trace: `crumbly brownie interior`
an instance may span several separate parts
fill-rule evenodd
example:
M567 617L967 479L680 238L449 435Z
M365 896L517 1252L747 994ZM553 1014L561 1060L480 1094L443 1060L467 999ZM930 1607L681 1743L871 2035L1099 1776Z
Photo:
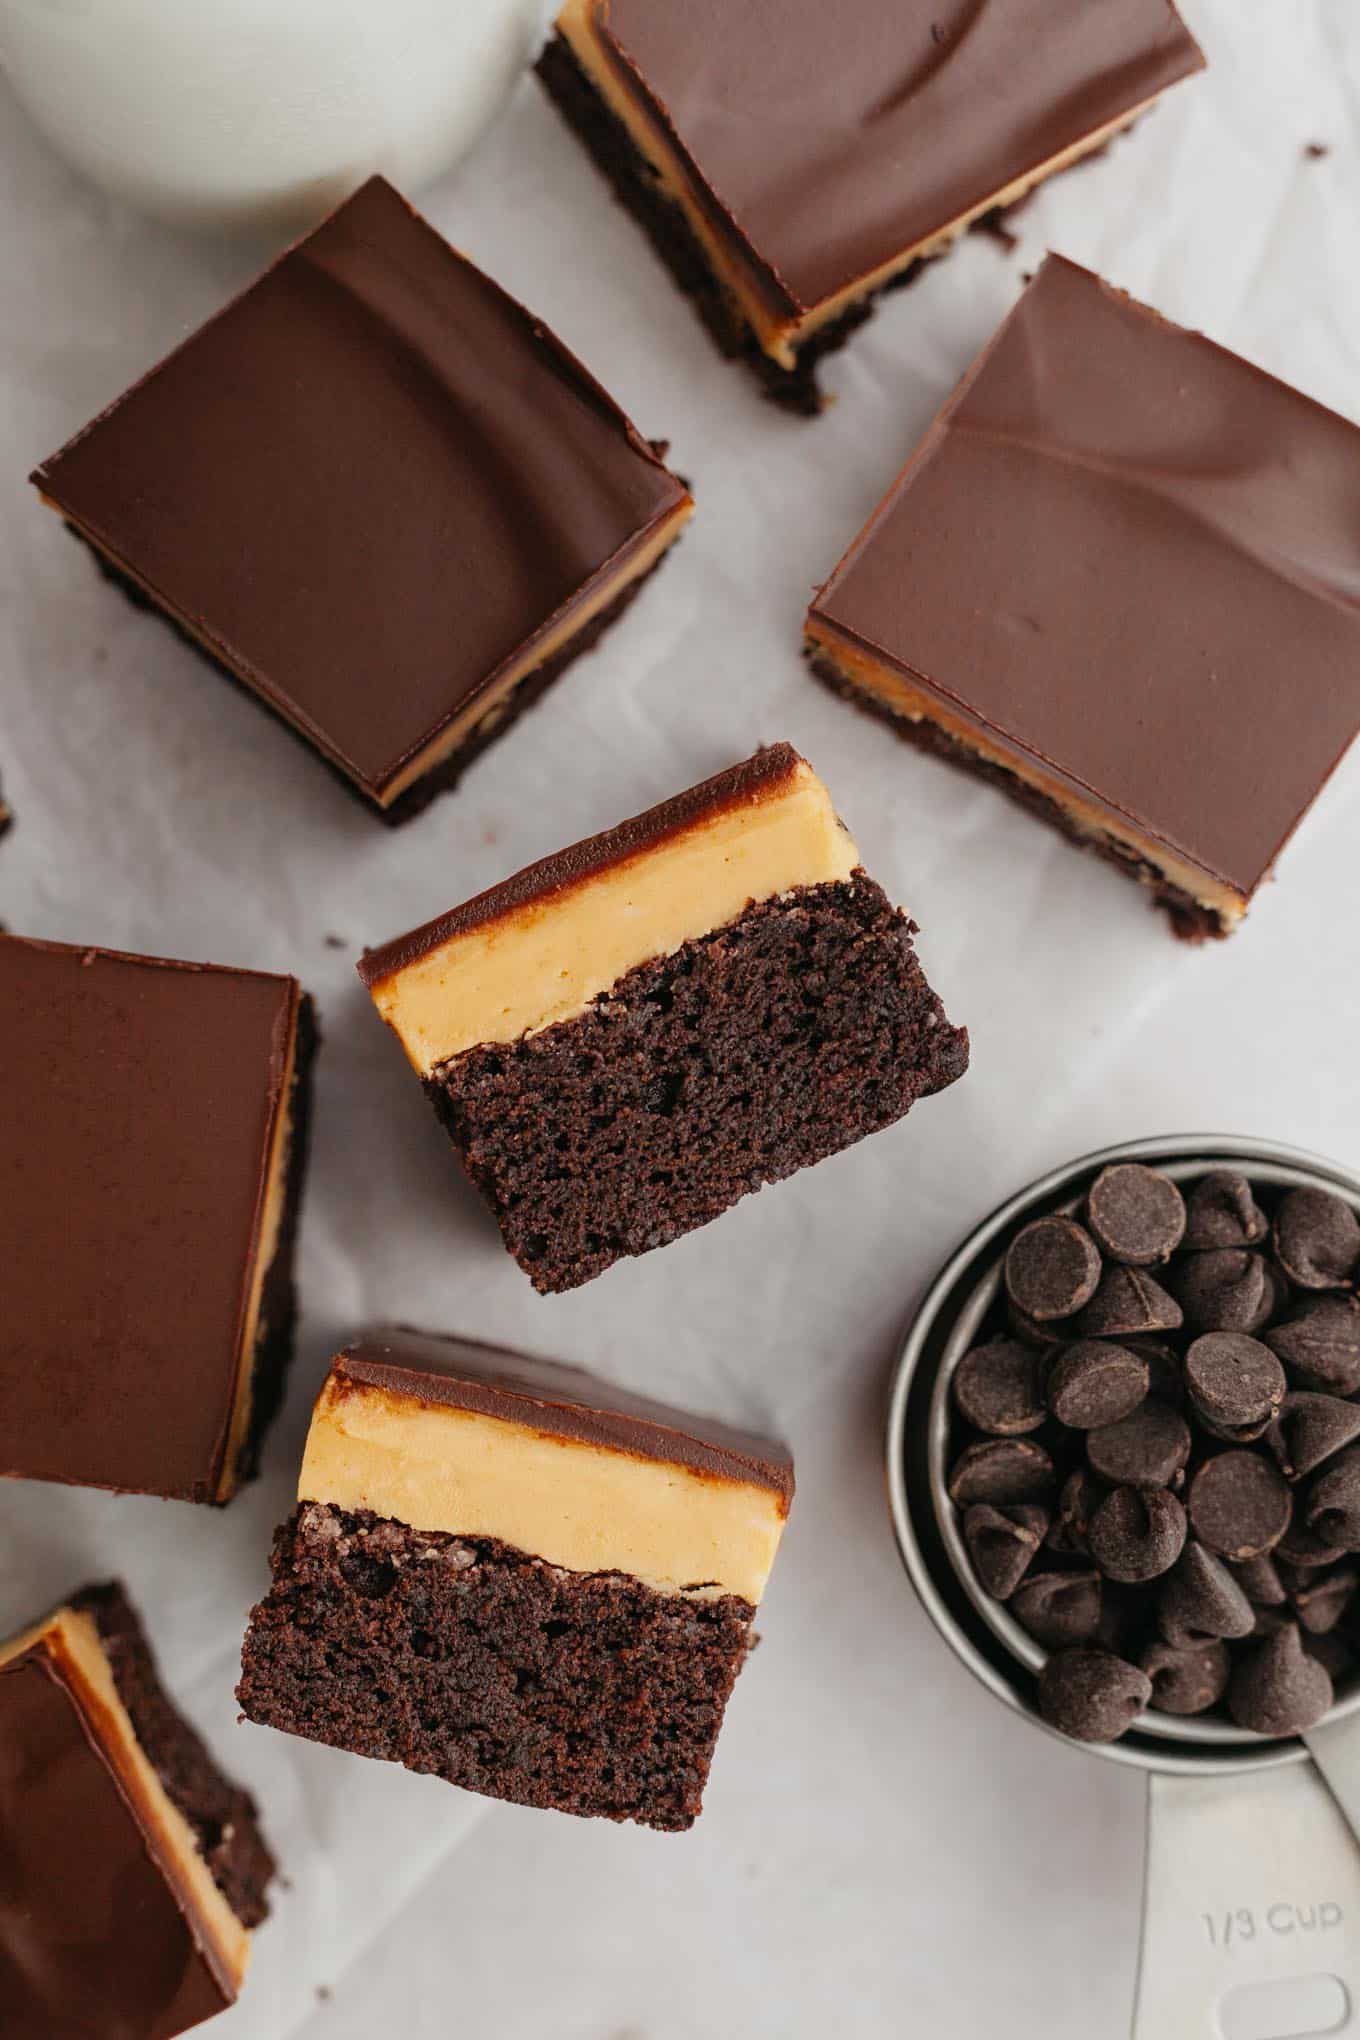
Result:
M655 1591L626 1575L569 1573L496 1541L421 1532L366 1512L348 1513L312 1501L301 1505L275 1536L272 1591L251 1615L238 1698L249 1719L517 1803L683 1831L697 1815L726 1701L751 1643L752 1606L736 1596L701 1599Z
M249 1429L238 1459L236 1477L239 1484L257 1477L263 1439L282 1402L287 1371L294 1349L297 1312L295 1261L310 1134L312 1091L312 1069L320 1038L312 999L304 993L299 1000L290 1104L290 1136L283 1218L275 1253L264 1278L253 1366Z
M877 291L867 293L811 335L798 349L795 367L785 367L765 352L739 306L716 276L681 206L671 197L622 124L594 90L566 40L555 33L535 65L541 83L607 179L618 201L636 218L725 357L743 359L760 378L766 395L784 408L802 416L817 417L827 402L816 381L820 361L840 349L871 314L878 297L912 283L926 265L926 258L908 264Z
M439 796L454 789L473 761L546 693L576 659L594 648L665 561L673 547L667 547L652 566L632 580L554 654L529 671L507 695L475 726L454 752L434 766L385 808L368 799L347 773L314 746L274 704L245 683L237 673L175 619L68 521L66 530L89 550L103 576L134 606L154 613L204 662L282 724L369 811L390 826L398 826L418 816Z
M1167 915L1176 936L1192 944L1225 937L1232 933L1219 914L1170 881L1163 873L1127 845L1112 836L1094 836L1071 819L1059 803L999 763L976 752L927 719L910 717L851 683L831 659L811 653L807 656L812 673L837 695L889 724L898 734L922 750L956 764L985 779L1034 816L1052 826L1076 846L1089 851L1133 877L1150 893L1153 904Z
M160 1683L157 1667L138 1617L118 1585L108 1584L84 1590L70 1605L94 1619L121 1701L127 1710L140 1745L172 1803L188 1823L215 1884L245 1928L256 1928L268 1914L267 1893L276 1865L261 1831L253 1797L223 1775L195 1730L177 1710Z
M542 1292L568 1289L595 1277L617 1259L656 1248L713 1219L740 1198L895 1122L920 1098L951 1084L967 1068L967 1033L950 1025L914 954L911 923L861 871L848 883L808 887L751 907L738 920L630 973L581 1015L514 1043L473 1048L428 1079L426 1088L470 1174L497 1216L507 1247Z

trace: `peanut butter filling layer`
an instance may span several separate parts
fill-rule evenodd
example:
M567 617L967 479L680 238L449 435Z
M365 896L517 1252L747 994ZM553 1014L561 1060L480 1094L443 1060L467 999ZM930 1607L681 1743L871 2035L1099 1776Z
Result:
M286 1062L272 1134L267 1176L239 1357L230 1431L215 1499L225 1503L238 1489L241 1454L249 1436L254 1407L255 1368L259 1355L263 1291L280 1246L286 1210L293 1131L292 1098L296 1066L298 998L295 994Z
M179 1897L195 1936L222 1983L238 1994L250 1959L250 1936L213 1880L187 1820L170 1799L137 1738L133 1724L118 1693L95 1621L87 1614L65 1606L0 1647L0 1666L36 1650L50 1657L80 1711L90 1738L114 1775L166 1879ZM80 1836L72 1834L71 1847L80 1847Z
M1136 122L1162 96L1157 94L1019 176L928 236L814 305L792 315L779 315L762 292L758 276L742 258L739 246L718 233L696 189L693 176L663 130L628 91L596 29L597 0L566 0L555 24L598 96L625 128L635 148L652 167L665 194L680 207L717 280L737 306L765 354L786 369L796 368L799 346L853 304L880 289L913 263L942 254L985 213L1016 203L1048 178L1105 147L1113 137Z
M855 844L836 816L827 788L797 754L789 773L751 798L714 808L663 839L484 921L467 926L369 986L379 1011L398 1035L414 1068L424 1077L475 1045L508 1042L574 1017L631 970L733 921L751 904L803 887L848 880L860 861Z
M330 1376L315 1406L299 1480L298 1501L327 1503L344 1511L368 1510L420 1530L494 1539L571 1572L624 1572L663 1594L735 1595L755 1606L761 1598L783 1531L786 1505L772 1489L556 1435L473 1411L431 1403Z
M369 787L311 723L292 713L285 695L259 685L255 675L222 643L141 577L88 526L44 496L44 502L74 526L84 540L210 656L228 668L232 675L288 720L323 755L383 808L388 808L428 773L441 765L473 735L486 732L502 719L518 684L561 651L628 588L645 577L678 537L694 510L693 500L687 497L639 542L630 546L601 568L580 597L528 640L522 650L494 674L426 743L412 753L378 791Z
M1083 835L1120 844L1229 926L1242 919L1248 902L1225 882L1178 855L1174 849L1139 830L1134 820L1082 793L1032 755L1005 742L999 735L964 717L903 672L843 640L820 619L808 623L804 639L810 651L830 664L847 684L912 722L928 721L976 756L1000 767L1051 800Z

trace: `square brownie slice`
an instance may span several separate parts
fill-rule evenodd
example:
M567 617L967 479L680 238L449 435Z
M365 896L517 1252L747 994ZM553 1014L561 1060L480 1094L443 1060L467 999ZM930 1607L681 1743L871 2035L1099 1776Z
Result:
M468 761L609 625L679 533L693 506L687 491L589 373L543 325L447 243L381 178L375 178L38 471L33 482L137 600L150 602L311 745L388 821L404 820L456 780Z
M1167 0L850 0L830 13L820 0L784 0L776 7L705 0L568 0L538 67L541 80L692 299L724 352L747 358L774 399L809 415L821 408L817 364L866 318L877 293L908 281L970 227L994 218L1051 174L1100 149L1205 60Z
M724 1710L752 1640L751 1623L773 1563L793 1491L793 1463L780 1445L615 1389L577 1368L467 1341L400 1329L370 1333L338 1356L316 1404L300 1476L298 1508L275 1537L272 1589L250 1618L238 1699L250 1719L524 1805L685 1830L697 1816Z
M835 689L887 716L903 734L983 775L1068 835L1140 880L1184 938L1229 934L1360 727L1360 430L1199 334L1178 327L1069 261L1052 256L953 396L809 610L805 642L816 672Z
M472 1179L496 1215L507 1247L541 1291L564 1290L705 1223L746 1195L887 1126L966 1070L967 1034L949 1024L912 948L913 926L860 867L858 852L810 765L781 743L612 830L549 858L360 961L360 975L403 1046Z
M0 2028L16 2036L136 2035L138 2040L170 2040L235 2003L246 1970L252 1929L264 1919L274 1866L251 1796L227 1778L164 1690L139 1618L119 1585L90 1588L0 1648Z
M4 1139L0 1141L0 1252L6 1306L0 1330L0 1473L221 1504L255 1471L263 1432L278 1405L294 1332L293 1254L305 1165L310 1065L315 1041L310 1003L292 978L0 936L0 1055L5 1071Z

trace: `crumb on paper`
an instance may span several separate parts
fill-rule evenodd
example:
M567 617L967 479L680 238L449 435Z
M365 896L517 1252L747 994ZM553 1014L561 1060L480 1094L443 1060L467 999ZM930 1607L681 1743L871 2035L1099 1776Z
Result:
M324 944L328 949L337 950L343 950L349 946L347 938L335 933L327 933L324 937Z
M1304 145L1303 152L1304 157L1309 160L1319 160L1331 155L1331 145L1317 140L1308 142Z

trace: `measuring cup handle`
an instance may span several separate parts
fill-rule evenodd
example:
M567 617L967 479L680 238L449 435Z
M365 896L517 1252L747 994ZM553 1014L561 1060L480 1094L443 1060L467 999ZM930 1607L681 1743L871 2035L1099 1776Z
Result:
M1360 2036L1360 1850L1349 1822L1312 1764L1295 1763L1228 1777L1153 1772L1148 1781L1148 1829L1140 1962L1132 2040L1286 2040L1297 2034ZM1360 1743L1354 1769L1360 1786Z

